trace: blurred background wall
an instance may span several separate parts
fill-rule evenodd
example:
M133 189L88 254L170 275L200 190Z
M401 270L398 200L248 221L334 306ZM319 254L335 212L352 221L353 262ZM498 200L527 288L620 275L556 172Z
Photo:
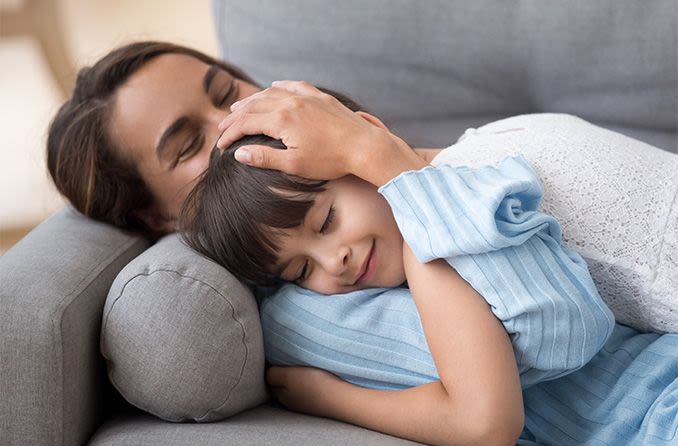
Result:
M171 41L194 47L212 55L217 54L209 0L0 0L0 254L47 217L63 206L64 202L51 184L45 165L45 145L47 128L51 118L70 91L77 69L94 62L114 47L136 40L154 39Z

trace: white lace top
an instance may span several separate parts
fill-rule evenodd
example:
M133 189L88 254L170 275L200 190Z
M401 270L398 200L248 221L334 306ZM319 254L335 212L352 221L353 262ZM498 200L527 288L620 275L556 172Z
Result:
M468 129L457 143L442 151L432 161L433 166L445 163L475 167L486 164L495 164L508 155L522 153L540 177L545 189L542 210L561 222L564 242L584 257L601 296L614 312L617 321L643 331L678 332L678 156L626 136L598 127L574 116L561 114L534 114L517 116L494 122L477 129Z

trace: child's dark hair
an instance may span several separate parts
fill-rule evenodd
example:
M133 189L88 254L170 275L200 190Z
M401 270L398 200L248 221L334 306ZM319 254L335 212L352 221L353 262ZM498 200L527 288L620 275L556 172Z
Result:
M276 286L283 282L270 272L278 261L279 239L282 234L278 229L287 229L300 226L313 203L317 193L323 191L326 181L305 179L274 170L251 167L234 160L234 152L238 147L246 145L265 145L283 150L287 149L282 142L264 135L244 137L222 151L215 147L210 156L209 165L187 198L183 206L179 221L181 237L187 245L224 267L242 281L249 285ZM344 95L320 88L335 97L351 110L356 111L361 107Z

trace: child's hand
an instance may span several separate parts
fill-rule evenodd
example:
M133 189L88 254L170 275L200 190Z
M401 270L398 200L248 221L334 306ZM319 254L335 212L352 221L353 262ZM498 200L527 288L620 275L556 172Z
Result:
M329 406L333 397L331 384L342 379L324 370L310 367L278 367L274 366L267 369L266 379L274 396L281 404L294 411L320 416L329 416Z

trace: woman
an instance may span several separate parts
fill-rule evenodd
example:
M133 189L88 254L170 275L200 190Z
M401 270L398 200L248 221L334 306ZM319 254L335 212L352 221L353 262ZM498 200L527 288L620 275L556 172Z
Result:
M74 207L89 217L153 236L171 232L183 198L190 189L190 182L207 166L207 154L219 135L216 125L225 118L232 103L261 89L239 69L191 49L162 42L140 42L114 50L90 68L84 68L79 72L72 96L58 111L50 126L47 143L47 160L49 171L59 191L69 199Z
M192 50L165 44L147 43L128 46L109 55L88 71L81 72L73 97L63 106L51 126L48 142L48 166L58 188L77 208L90 217L155 236L172 231L182 203L197 176L206 168L209 152L217 139L223 148L246 134L264 134L280 140L289 148L283 156L260 147L252 147L250 164L260 167L277 168L296 175L317 179L333 179L352 173L379 187L404 171L419 169L426 164L405 142L345 108L308 84L283 82L253 97L258 88L244 74ZM326 385L339 386L338 391L351 395L344 406L333 406L331 416L378 430L433 443L450 442L456 428L444 422L460 415L457 407L447 401L440 381L375 398L375 391L332 380L321 370L305 368L270 368L266 377L283 403L294 409L321 414L331 402L322 400L322 390ZM480 443L512 443L522 424L521 402L504 395L500 402L476 401L475 408L461 413L471 417L480 414L507 415L497 425L492 418L483 418L484 423L466 423L467 434ZM434 262L425 265L415 262L412 267L421 268L421 285L449 281L449 287L460 286L458 279ZM495 336L484 341L503 338L503 356L508 342L505 333L486 307L479 306L477 315ZM396 402L407 392L410 401L419 401L419 412ZM233 108L233 114L220 106L250 97ZM491 369L477 379L492 383ZM379 401L379 409L367 405ZM431 408L431 398L440 404Z
M114 50L91 67L80 70L72 97L61 106L50 126L47 143L47 166L57 188L82 213L92 218L153 236L172 232L182 203L195 179L207 166L209 152L222 132L217 127L230 113L229 107L235 102L261 90L254 81L237 68L189 48L162 42L139 42ZM325 121L316 121L318 130L326 125L331 116L325 116ZM409 152L411 162L421 162Z
M173 230L181 205L198 175L206 168L210 151L221 134L220 124L228 126L229 105L260 90L242 72L192 50L168 44L150 42L130 45L112 52L92 67L80 72L72 98L61 107L50 127L47 148L49 170L56 185L78 210L90 217L155 237ZM284 141L292 156L281 161L291 173L313 178L338 178L352 172L375 184L383 184L401 172L426 166L426 162L402 140L370 122L371 115L358 116L327 95L304 83L283 83L281 88L272 88L250 107L243 108L221 142L228 143L228 138L239 139L242 131L254 130ZM393 405L391 400L380 400L383 411L364 412L365 418L353 422L427 442L439 443L451 438L449 431L431 429L437 426L455 427L438 421L452 417L455 406L445 403L446 393L439 381L405 391L401 394L421 402L420 423L404 423L388 415L409 416L402 405ZM512 443L522 429L522 409L518 381L515 375L512 390L519 390L512 400L503 399L501 405L481 405L465 414L503 413L506 423L465 425L474 428L470 435L482 442ZM476 308L489 330L502 339L503 357L510 353L510 344L499 323L482 306ZM281 162L274 158L263 158L260 164ZM274 108L258 112L271 100ZM352 147L353 156L347 156L344 147ZM440 403L432 406L427 403L433 397ZM455 276L446 278L460 285ZM320 141L324 150L317 151Z

